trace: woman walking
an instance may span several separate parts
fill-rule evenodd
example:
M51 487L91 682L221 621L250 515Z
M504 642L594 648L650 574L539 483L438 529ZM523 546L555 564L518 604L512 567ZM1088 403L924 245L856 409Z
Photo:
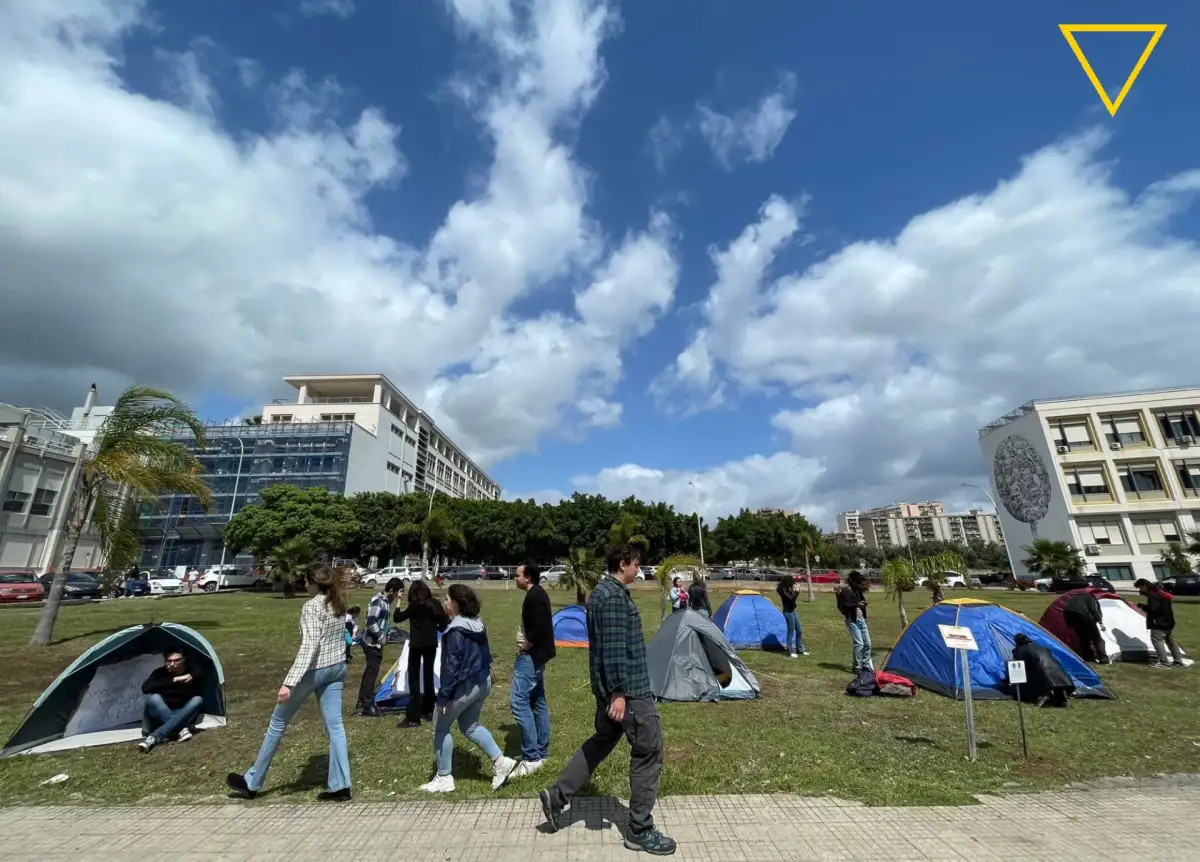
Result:
M345 650L346 583L341 573L325 565L308 570L305 576L305 585L311 598L303 605L300 616L301 645L295 660L280 689L264 740L254 764L245 774L231 772L227 777L227 787L244 798L254 798L263 787L269 767L288 724L310 695L317 695L320 712L329 738L329 757L327 789L316 796L319 801L349 801L351 782L346 738L342 716L343 685L347 670Z
M776 590L779 596L786 625L786 645L790 658L796 658L800 655L808 655L803 639L803 629L797 612L797 591L794 577L785 574L779 577Z
M410 623L409 652L407 671L409 695L405 716L397 725L401 728L416 728L421 726L422 720L433 721L435 697L434 684L434 667L437 651L439 633L445 629L449 622L443 607L434 599L426 581L414 580L409 587L407 608L394 611L393 623Z
M871 639L867 623L867 600L865 595L868 585L864 576L858 571L852 571L847 578L847 582L838 593L837 598L838 609L843 614L846 627L852 638L852 658L853 672L866 671L874 671Z
M504 756L490 732L479 723L483 705L492 688L491 666L492 660L485 626L479 618L480 602L475 592L464 584L454 583L449 588L445 608L450 620L443 639L440 687L437 697L437 711L434 724L434 745L437 767L436 777L419 789L432 793L453 792L455 785L452 773L453 740L450 728L456 721L461 732L488 756L492 764L494 786L500 786L516 766L516 761Z

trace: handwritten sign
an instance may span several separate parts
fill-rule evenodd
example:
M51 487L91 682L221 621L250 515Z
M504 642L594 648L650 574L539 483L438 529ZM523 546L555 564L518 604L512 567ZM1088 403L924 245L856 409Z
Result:
M150 654L98 667L88 688L65 730L64 736L105 731L140 724L145 700L140 687L152 671L163 664L162 655Z
M951 649L978 651L978 646L970 627L939 624L939 628L946 646Z

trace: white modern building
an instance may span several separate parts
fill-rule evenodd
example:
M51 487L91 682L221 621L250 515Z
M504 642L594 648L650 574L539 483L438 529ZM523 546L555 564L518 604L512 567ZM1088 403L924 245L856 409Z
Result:
M1021 563L1025 547L1036 537L1064 541L1082 550L1092 571L1127 589L1136 578L1159 579L1168 573L1158 558L1171 543L1186 542L1187 533L1196 529L1200 502L1200 387L1031 401L980 430L981 449L996 495L1009 553L1018 574L1029 574Z
M921 542L943 542L965 546L975 542L998 544L1004 540L997 515L975 508L965 513L947 513L943 504L937 500L916 503L898 503L863 511L856 510L838 514L838 534L864 547L882 550L904 547Z

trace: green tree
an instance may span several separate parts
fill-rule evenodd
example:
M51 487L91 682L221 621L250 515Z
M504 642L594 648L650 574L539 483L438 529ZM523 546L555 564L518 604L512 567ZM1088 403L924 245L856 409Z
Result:
M355 540L363 532L356 515L356 504L351 500L330 492L324 488L300 488L290 485L279 484L266 487L259 492L260 502L245 507L235 515L225 529L225 546L236 554L244 550L261 559L290 538L304 537L316 553L337 555L353 547Z
M1029 556L1022 561L1029 572L1057 579L1063 579L1082 576L1087 567L1078 549L1066 542L1040 538L1034 540L1032 544L1022 548Z
M297 576L313 563L316 555L312 543L307 536L299 535L281 541L271 552L267 561L273 580L277 584L281 584L285 597L290 598L295 596Z
M650 547L650 541L641 531L641 525L638 518L630 512L622 511L610 527L608 544L619 547L627 545L640 548L643 556L648 558L648 554Z
M915 589L917 580L920 576L914 564L905 558L895 558L885 561L880 569L880 578L885 588L885 595L889 598L895 600L898 607L902 629L908 626L909 621L904 599L905 594Z
M204 427L193 411L170 393L148 387L132 386L120 395L100 429L71 486L62 489L71 506L63 554L30 644L36 647L50 644L67 577L82 533L90 519L100 532L106 550L119 550L128 544L129 533L138 522L128 514L140 501L165 491L196 496L207 510L212 504L211 492L200 474L200 464L186 447L162 436L163 429L183 424L194 436L198 446L203 446Z
M589 594L599 582L604 573L604 563L590 548L580 547L571 550L568 555L559 561L565 570L558 583L559 589L574 589L576 593L576 604L586 605Z
M433 561L432 577L437 578L442 555L454 547L465 552L467 545L467 540L462 530L457 527L446 510L442 508L433 508L421 524L412 523L402 524L396 530L398 539L410 538L419 541L422 555L422 570L428 577L429 571L429 560L432 555Z
M1175 575L1191 574L1193 570L1193 562L1180 544L1172 542L1160 554L1160 561L1166 565L1170 574Z

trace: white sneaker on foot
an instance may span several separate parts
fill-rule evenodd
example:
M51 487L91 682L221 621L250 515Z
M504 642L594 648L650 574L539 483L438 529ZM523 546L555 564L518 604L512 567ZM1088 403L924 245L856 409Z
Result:
M544 765L542 760L532 761L524 760L519 762L510 774L507 780L511 781L531 775L539 770Z
M419 790L430 793L447 793L454 792L455 788L455 783L452 775L437 775L432 781L420 786Z
M152 735L148 736L142 741L137 744L137 748L143 753L147 753L157 746L157 739Z
M179 731L177 738L177 742L185 742L191 739L193 736L192 732L186 727Z
M789 658L793 659L797 659L799 657L797 653L793 652L789 654Z
M1180 662L1176 663L1185 668L1194 665L1195 661L1192 659L1184 657Z
M504 785L517 767L517 761L511 758L502 756L493 761L493 769L492 790L498 789Z

